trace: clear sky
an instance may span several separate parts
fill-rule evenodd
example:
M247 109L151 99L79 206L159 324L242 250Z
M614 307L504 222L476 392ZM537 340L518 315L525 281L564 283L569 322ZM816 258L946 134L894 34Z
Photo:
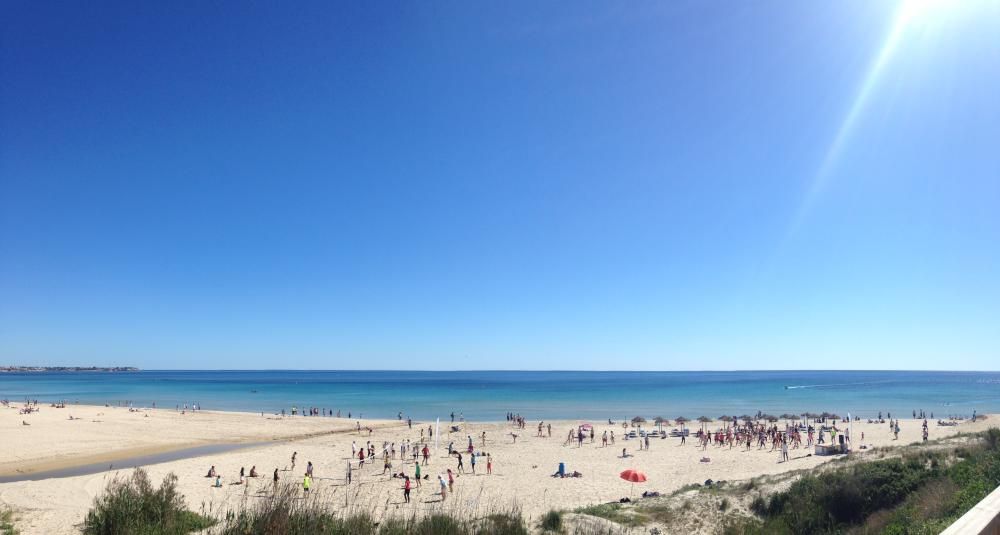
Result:
M5 1L0 9L0 364L133 365L148 368L600 369L999 369L1000 349L1000 2L757 1L573 2L43 2Z

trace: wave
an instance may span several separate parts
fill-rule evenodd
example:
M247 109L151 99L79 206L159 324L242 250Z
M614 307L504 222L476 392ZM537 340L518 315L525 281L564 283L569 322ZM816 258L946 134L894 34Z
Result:
M805 385L786 385L784 389L799 389L822 388L849 386L863 386L888 383L893 381L878 381L874 382L843 383L831 384Z

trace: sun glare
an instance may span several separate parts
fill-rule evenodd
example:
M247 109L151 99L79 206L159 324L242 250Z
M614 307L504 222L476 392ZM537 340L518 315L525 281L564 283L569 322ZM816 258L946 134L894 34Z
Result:
M918 25L923 26L939 20L944 14L953 12L962 3L955 0L904 0L898 7L882 45L875 54L862 80L849 109L840 123L835 135L793 218L786 233L786 238L796 233L798 228L811 210L813 205L825 189L830 176L840 157L879 80L881 74L889 62L895 55L908 30Z
M905 0L901 5L897 21L905 25L914 22L919 22L929 16L942 13L943 11L949 10L961 4L954 0Z

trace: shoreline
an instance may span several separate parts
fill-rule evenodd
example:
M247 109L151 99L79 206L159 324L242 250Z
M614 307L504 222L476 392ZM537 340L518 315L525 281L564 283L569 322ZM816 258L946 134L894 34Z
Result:
M112 466L132 459L165 456L181 451L199 448L263 446L353 432L358 422L373 429L382 429L405 425L400 422L384 420L360 420L302 416L286 417L238 411L215 411L203 410L182 412L163 408L143 408L131 410L125 407L84 404L67 405L63 408L51 407L39 401L39 411L24 415L14 413L19 404L11 403L9 407L0 407L0 422L8 424L0 432L13 438L18 431L35 434L37 425L43 425L46 432L65 433L68 429L54 430L64 424L87 429L91 434L54 452L47 451L42 443L27 443L15 449L0 462L0 479L19 481L33 478L38 473L68 471L90 465L107 464ZM160 432L160 426L173 427L174 422L184 422L183 427L195 426L201 429L185 429L183 433ZM236 422L238 429L236 434L214 429L217 422ZM105 424L114 425L120 432L108 432L100 429ZM134 426L150 426L136 435ZM52 440L44 436L39 441ZM67 418L75 413L73 421Z
M237 440L216 440L210 439L122 448L100 453L82 453L51 459L20 460L0 462L0 483L43 479L31 476L41 473L70 471L77 468L104 463L113 466L104 471L112 471L114 465L135 459L162 456L172 456L167 460L149 464L156 464L200 456L196 451L189 455L171 457L178 452L203 448L217 448L229 450L287 442L293 442L333 435L356 433L356 427L345 428L276 436L265 438L250 436ZM321 423L347 423L377 430L405 427L407 420L372 419L323 416L285 415L242 411L189 409L186 415L179 411L163 408L142 407L128 411L132 414L162 414L257 418L264 418L277 421ZM476 427L510 425L511 421L499 420L441 421L442 430L451 425ZM64 406L65 410L73 407L116 410L129 408L122 406L80 403ZM703 425L697 421L689 421L683 425L693 433ZM51 410L61 410L44 404L56 402L39 400L39 407ZM412 421L415 426L433 425L435 421ZM725 422L714 419L704 425L717 427ZM574 420L558 419L551 422L566 425ZM630 423L624 420L615 420L613 426L618 427L625 423ZM982 414L979 420L985 420L992 415ZM928 420L930 425L935 425L935 421L944 419ZM652 422L645 422L650 428L656 425ZM76 476L102 472L97 470ZM969 418L957 422L972 422ZM905 416L904 421L916 420ZM12 402L9 409L15 409Z

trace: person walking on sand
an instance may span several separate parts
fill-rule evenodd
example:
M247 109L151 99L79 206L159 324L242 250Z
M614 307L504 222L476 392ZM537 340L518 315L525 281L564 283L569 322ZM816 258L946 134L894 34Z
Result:
M448 490L453 493L454 475L451 469L447 469L448 481Z
M446 483L442 476L439 473L438 477L440 489L441 501L444 502L446 498L447 492L447 488Z
M312 482L312 479L308 474L304 476L303 481L303 487L304 495L308 496L311 486Z
M464 469L463 458L462 454L459 452L457 455L458 462L457 467L457 471L460 473L464 473Z
M407 476L403 476L405 477L403 490L404 492L404 499L405 503L410 503L410 499L411 485L410 478Z

